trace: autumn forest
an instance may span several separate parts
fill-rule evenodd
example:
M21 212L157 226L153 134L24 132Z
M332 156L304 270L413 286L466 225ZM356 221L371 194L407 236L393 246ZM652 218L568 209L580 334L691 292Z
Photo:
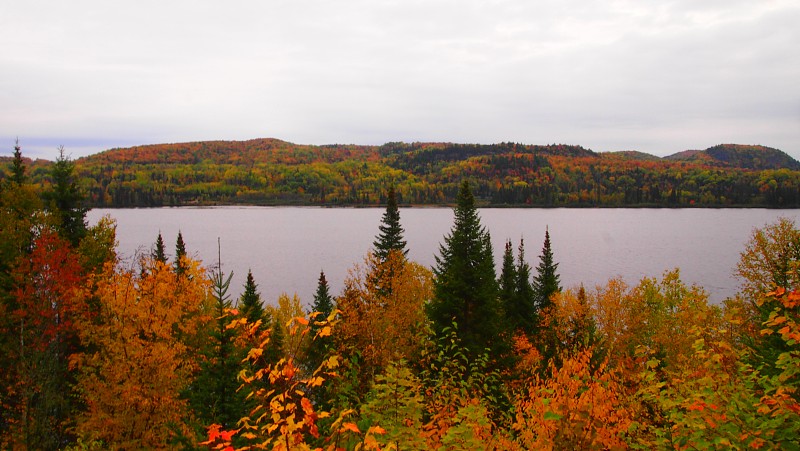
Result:
M711 303L702 287L684 284L677 270L629 284L617 278L595 287L562 287L548 229L538 244L508 241L498 269L478 205L667 206L800 206L800 172L775 149L720 146L665 161L632 154L602 155L574 146L388 144L378 148L350 146L305 147L274 141L237 143L241 150L214 144L153 146L108 152L73 161L62 149L54 163L23 159L19 145L0 169L0 448L5 449L434 450L607 449L800 449L800 228L788 218L754 229L735 269L742 290L720 305ZM230 278L220 263L195 261L182 236L154 236L148 250L131 262L117 255L115 221L109 216L87 225L86 208L196 204L201 203L291 203L337 205L379 204L386 209L362 261L354 262L341 293L332 293L324 272L319 275L314 299L263 299L251 273L239 297L231 298ZM399 203L452 203L455 219L430 269L409 259Z
M336 145L318 146L298 145L274 139L258 139L247 141L215 141L152 145L110 150L75 160L75 170L90 207L142 207L227 204L274 205L322 205L337 206L384 205L389 185L395 188L400 205L453 205L461 180L470 180L475 197L481 206L658 207L751 207L796 208L800 206L800 164L784 152L769 147L725 144L698 151L686 151L662 158L638 152L594 152L577 145L530 145L503 143L488 145L441 143L388 143L381 146ZM42 186L48 183L51 161L28 161L30 182ZM0 159L0 167L11 165L11 158Z

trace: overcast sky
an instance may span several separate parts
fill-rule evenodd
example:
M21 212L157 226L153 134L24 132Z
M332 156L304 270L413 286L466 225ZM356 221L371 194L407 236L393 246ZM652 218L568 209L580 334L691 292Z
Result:
M443 141L465 143L519 142L528 144L573 143L596 151L637 150L661 156L688 149L702 149L721 143L760 144L781 149L800 160L800 0L630 0L608 1L566 0L426 0L92 1L0 0L0 155L11 155L16 136L26 156L54 159L61 143L73 158L116 147L156 143L272 137L302 144L381 144L392 141Z

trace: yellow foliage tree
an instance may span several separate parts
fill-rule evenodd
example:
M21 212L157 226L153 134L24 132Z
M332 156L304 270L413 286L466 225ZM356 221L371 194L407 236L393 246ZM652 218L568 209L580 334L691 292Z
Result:
M697 286L688 286L681 281L679 270L665 272L661 279L645 278L635 287L631 289L620 279L613 279L604 287L599 287L589 298L601 337L609 353L612 365L624 364L633 360L638 347L661 354L663 365L680 365L693 355L693 341L688 333L693 327L702 326L710 331L709 326L721 324L721 310L715 306L708 305L708 294Z
M142 264L142 271L124 270L107 265L104 276L99 278L94 291L98 304L96 317L83 319L80 329L80 338L86 352L74 356L70 365L78 371L77 385L86 409L77 416L76 433L86 441L101 441L105 447L121 449L165 448L177 436L191 434L185 422L188 414L186 401L179 394L189 383L197 366L193 350L187 343L192 342L207 309L209 282L198 262L185 258L186 271L178 277L171 267L156 261L145 259Z
M273 332L272 339L274 343L276 334L281 337L281 341L280 345L282 353L293 352L293 358L299 358L304 349L303 342L307 337L303 335L288 336L288 331L293 325L296 318L306 316L301 303L300 299L295 293L291 298L287 293L282 293L277 300L277 306L268 305L264 308L267 314L272 320L270 326L273 329L280 329L277 333Z
M423 306L432 296L432 276L429 270L418 264L408 261L400 252L390 252L384 262L370 252L365 259L364 266L356 265L349 273L342 296L336 300L342 316L337 331L339 342L343 347L360 352L363 359L364 376L370 379L381 371L390 361L402 358L413 361L419 358L427 331L426 318Z

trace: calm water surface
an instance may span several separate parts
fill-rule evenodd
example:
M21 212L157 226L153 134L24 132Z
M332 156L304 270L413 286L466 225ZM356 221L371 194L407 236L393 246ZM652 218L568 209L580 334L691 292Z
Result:
M525 241L526 258L533 268L537 265L546 227L550 230L553 251L563 286L570 287L582 283L588 288L619 276L631 284L644 277L660 276L664 271L678 267L685 282L699 284L709 292L713 301L718 302L736 293L738 284L732 273L739 256L753 229L784 217L800 221L800 210L728 209L481 209L480 217L492 236L498 272L505 241L510 238L516 247L522 237ZM384 208L353 209L282 207L216 207L210 208L94 209L87 214L90 225L106 214L116 219L120 255L131 260L136 253L149 252L160 231L172 256L176 237L181 230L189 253L211 267L217 263L217 238L221 238L222 270L234 273L231 289L233 296L240 294L249 268L252 272L265 301L273 304L281 293L297 294L306 305L312 302L320 270L324 270L334 294L340 293L349 268L362 261L377 235ZM453 211L448 208L401 208L401 219L411 259L429 267L433 265L441 243L453 224Z

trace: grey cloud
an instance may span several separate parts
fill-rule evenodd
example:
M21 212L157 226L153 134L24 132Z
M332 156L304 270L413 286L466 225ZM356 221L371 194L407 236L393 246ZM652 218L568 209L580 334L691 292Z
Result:
M601 150L636 149L661 154L726 142L759 143L778 147L800 158L800 62L796 56L800 10L794 1L530 1L512 0L480 1L234 1L222 5L212 1L115 3L86 0L77 2L19 2L0 7L10 26L0 31L0 75L0 138L85 140L82 153L130 143L208 139L242 139L269 136L305 143L352 142L374 144L396 140L443 140L465 142L523 141L531 143L570 142Z

